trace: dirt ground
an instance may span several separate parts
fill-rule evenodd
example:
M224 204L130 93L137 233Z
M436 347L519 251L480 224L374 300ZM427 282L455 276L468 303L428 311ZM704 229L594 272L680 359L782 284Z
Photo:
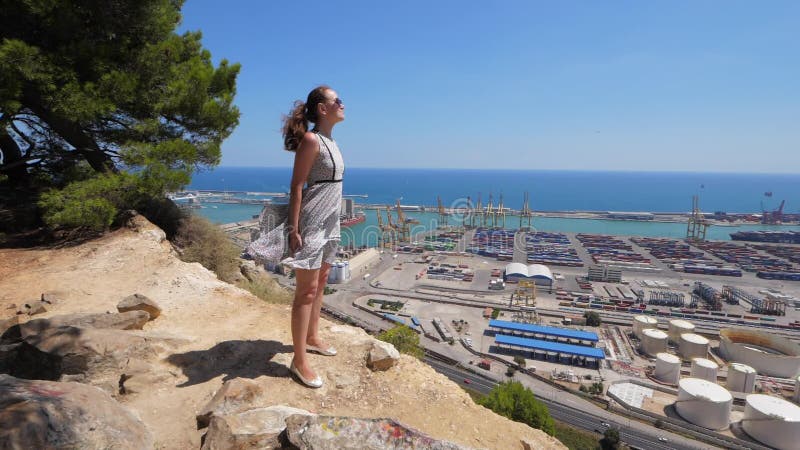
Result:
M288 306L271 305L234 286L222 282L200 265L181 262L168 242L159 239L159 230L148 223L140 223L138 230L122 229L84 244L66 248L0 249L0 319L12 316L21 304L38 299L43 292L53 292L60 301L49 311L34 318L71 313L116 312L117 302L134 293L144 294L159 304L163 315L144 326L148 335L174 337L177 347L164 349L155 364L170 376L138 394L114 396L139 416L155 436L157 448L181 449L199 448L203 430L196 430L195 416L225 380L240 377L251 379L262 385L269 398L268 404L252 405L256 407L284 404L321 414L363 417L391 417L434 437L477 448L520 449L524 438L536 448L565 448L557 440L529 427L508 420L474 403L465 391L423 363L404 355L398 365L385 372L373 372L365 367L365 357L371 338L359 329L321 321L321 336L339 349L338 357L311 356L313 365L323 376L326 386L317 390L306 389L288 376L287 368L292 356Z

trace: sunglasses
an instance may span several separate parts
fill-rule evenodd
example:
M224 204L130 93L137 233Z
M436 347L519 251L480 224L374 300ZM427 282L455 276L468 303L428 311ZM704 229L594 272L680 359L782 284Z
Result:
M333 100L333 103L340 107L343 106L343 102L342 99L337 97L337 98Z

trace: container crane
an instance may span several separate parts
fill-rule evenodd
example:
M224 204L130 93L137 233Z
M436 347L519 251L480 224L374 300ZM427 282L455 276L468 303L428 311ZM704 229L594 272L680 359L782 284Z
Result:
M692 196L693 201L692 212L687 225L687 233L686 238L690 240L704 241L705 239L706 232L710 224L703 216L699 208L699 197L696 195Z
M398 222L395 229L397 232L399 242L410 242L410 226L404 214L400 204L399 198L396 202L396 210ZM389 207L387 207L387 213L391 213Z
M525 191L524 194L524 200L522 209L520 213L520 223L519 227L521 231L532 231L532 217L533 215L529 205L529 192Z
M437 196L437 202L439 218L438 223L438 228L444 228L448 227L448 221L450 213L446 212L441 200L440 196Z

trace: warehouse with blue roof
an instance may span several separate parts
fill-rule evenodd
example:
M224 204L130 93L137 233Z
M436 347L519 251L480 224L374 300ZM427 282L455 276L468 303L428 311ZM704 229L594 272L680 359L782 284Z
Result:
M546 326L524 323L496 320L490 320L488 330L489 334L500 334L519 337L523 338L534 339L581 346L592 347L599 341L598 335L593 332Z
M605 359L604 351L599 348L576 345L565 344L549 341L498 334L495 337L495 345L500 353L519 355L531 359L546 360L560 363L585 366L595 368L599 367L600 360Z

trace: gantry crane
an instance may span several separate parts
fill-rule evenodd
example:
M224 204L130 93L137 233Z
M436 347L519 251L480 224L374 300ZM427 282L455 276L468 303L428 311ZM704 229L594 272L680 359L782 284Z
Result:
M382 219L381 212L379 209L376 212L378 222L378 226L380 231L379 242L378 241L379 247L386 248L394 248L396 240L394 227L388 224L384 224ZM391 215L390 218L389 222L391 222Z
M438 228L444 228L448 227L448 219L451 213L446 212L441 200L440 196L437 196L437 202L439 218L438 221Z
M476 207L472 209L472 214L470 218L470 223L473 228L477 227L481 227L485 226L484 219L484 214L481 196L481 192L478 195L477 203Z
M529 205L529 192L525 191L524 194L524 200L522 209L520 213L520 223L519 227L521 231L532 231L532 217L533 215Z
M396 202L396 210L398 222L396 226L397 235L398 241L403 242L410 242L410 225L405 216L401 207L399 198Z
M501 228L505 228L506 215L503 202L503 195L501 192L500 196L496 214L497 219L496 220L496 226L499 226Z
M695 195L691 198L693 199L692 212L688 222L686 238L691 240L704 241L705 239L707 228L711 225L703 216L699 208L699 197Z
M519 280L517 287L512 293L510 300L509 307L515 307L513 306L524 307L523 310L531 311L531 308L535 308L536 304L536 286L534 281L526 280ZM535 309L532 310L535 316Z
M781 224L783 221L783 211L785 203L785 200L782 200L778 208L774 210L769 211L764 208L763 200L761 206L762 210L761 224ZM771 191L769 194L771 195Z
M486 219L486 226L493 228L496 226L496 219L494 210L493 205L493 198L491 193L490 193L485 215Z

